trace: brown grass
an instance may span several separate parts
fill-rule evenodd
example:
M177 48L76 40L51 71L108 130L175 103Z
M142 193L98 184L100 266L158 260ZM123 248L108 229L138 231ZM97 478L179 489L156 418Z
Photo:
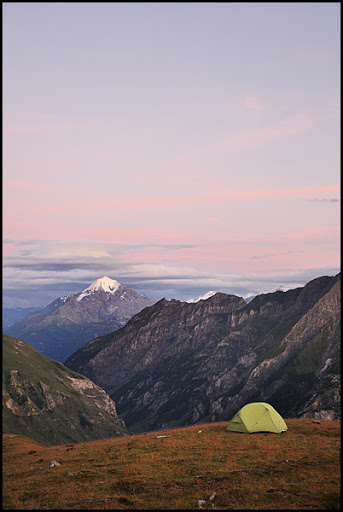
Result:
M261 510L340 509L340 421L322 421L318 424L308 420L287 420L289 431L282 434L241 434L225 431L226 423L208 424L73 445L62 445L48 448L21 436L3 435L3 509L78 509L83 510L110 509L136 510L141 509L199 509L198 500L206 500L201 509L250 509ZM59 461L60 466L48 467L52 459ZM208 499L215 491L216 495L212 502ZM171 436L158 439L158 434Z

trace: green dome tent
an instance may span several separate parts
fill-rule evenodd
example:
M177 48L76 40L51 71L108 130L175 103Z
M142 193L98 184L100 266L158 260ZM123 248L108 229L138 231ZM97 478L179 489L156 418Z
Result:
M280 415L270 404L262 402L254 402L246 405L242 408L239 411L231 420L227 426L226 430L230 431L247 433L260 432L269 432L280 433L287 430L287 425Z

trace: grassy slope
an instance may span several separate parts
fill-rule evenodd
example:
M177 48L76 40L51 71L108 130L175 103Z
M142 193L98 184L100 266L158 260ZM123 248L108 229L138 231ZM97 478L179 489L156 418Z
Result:
M72 442L79 442L128 433L126 429L104 410L100 410L91 399L73 388L69 383L69 377L87 381L85 377L68 369L58 362L44 356L35 350L32 346L21 340L3 334L3 369L2 373L3 383L3 398L6 402L10 397L22 406L26 404L28 396L41 412L40 414L33 414L29 416L17 416L8 407L3 407L3 432L12 433L22 435L28 435L39 442L47 445ZM57 402L59 398L63 397L64 402L54 407L48 407L46 395L42 388L42 384L48 386L50 394ZM15 370L19 383L19 393L10 386L11 374ZM91 387L89 393L94 396L101 397L102 391ZM93 425L92 420L97 420Z
M206 500L203 509L340 509L340 422L291 419L286 421L289 431L282 434L239 434L225 431L226 422L202 425L79 444L44 447L22 436L3 435L3 508L8 509L157 509L198 509L198 500ZM48 467L53 458L61 464L56 467ZM215 492L214 507L208 498ZM158 435L171 436L157 439Z

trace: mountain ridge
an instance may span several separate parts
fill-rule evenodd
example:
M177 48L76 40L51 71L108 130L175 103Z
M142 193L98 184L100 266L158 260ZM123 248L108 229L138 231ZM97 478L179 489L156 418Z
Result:
M122 326L135 314L145 307L156 302L141 293L106 277L94 281L88 288L77 294L60 297L53 301L40 311L31 313L7 329L7 334L28 342L44 355L62 362L77 349L98 336L114 331Z
M2 319L3 331L4 332L17 322L22 319L26 316L31 312L37 312L43 309L45 307L43 306L39 307L15 307L11 308L3 307L2 311L3 317Z
M312 280L304 286L292 290L261 294L247 304L243 298L217 293L206 300L190 303L163 299L135 315L121 330L93 340L73 354L65 361L65 365L86 375L106 390L115 401L120 414L129 428L139 431L183 425L206 421L218 421L234 412L240 404L248 401L273 400L272 404L283 416L292 411L295 416L309 414L335 419L340 416L339 385L340 355L339 348L340 326L340 274L334 277L325 276ZM300 389L304 399L293 400ZM327 364L328 359L333 359L332 364Z

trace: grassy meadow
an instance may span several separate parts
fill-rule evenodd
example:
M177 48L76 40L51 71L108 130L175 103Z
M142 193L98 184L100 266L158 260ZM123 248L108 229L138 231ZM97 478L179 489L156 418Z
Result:
M195 509L210 510L214 509L297 510L304 509L331 510L340 509L341 460L340 455L340 422L322 420L318 423L311 420L287 419L288 431L281 434L262 433L249 435L225 431L227 422L208 424L77 444L45 447L23 436L3 435L3 506L4 510L35 509L78 509L82 510L109 509L129 510L148 509ZM60 464L51 467L52 459Z

